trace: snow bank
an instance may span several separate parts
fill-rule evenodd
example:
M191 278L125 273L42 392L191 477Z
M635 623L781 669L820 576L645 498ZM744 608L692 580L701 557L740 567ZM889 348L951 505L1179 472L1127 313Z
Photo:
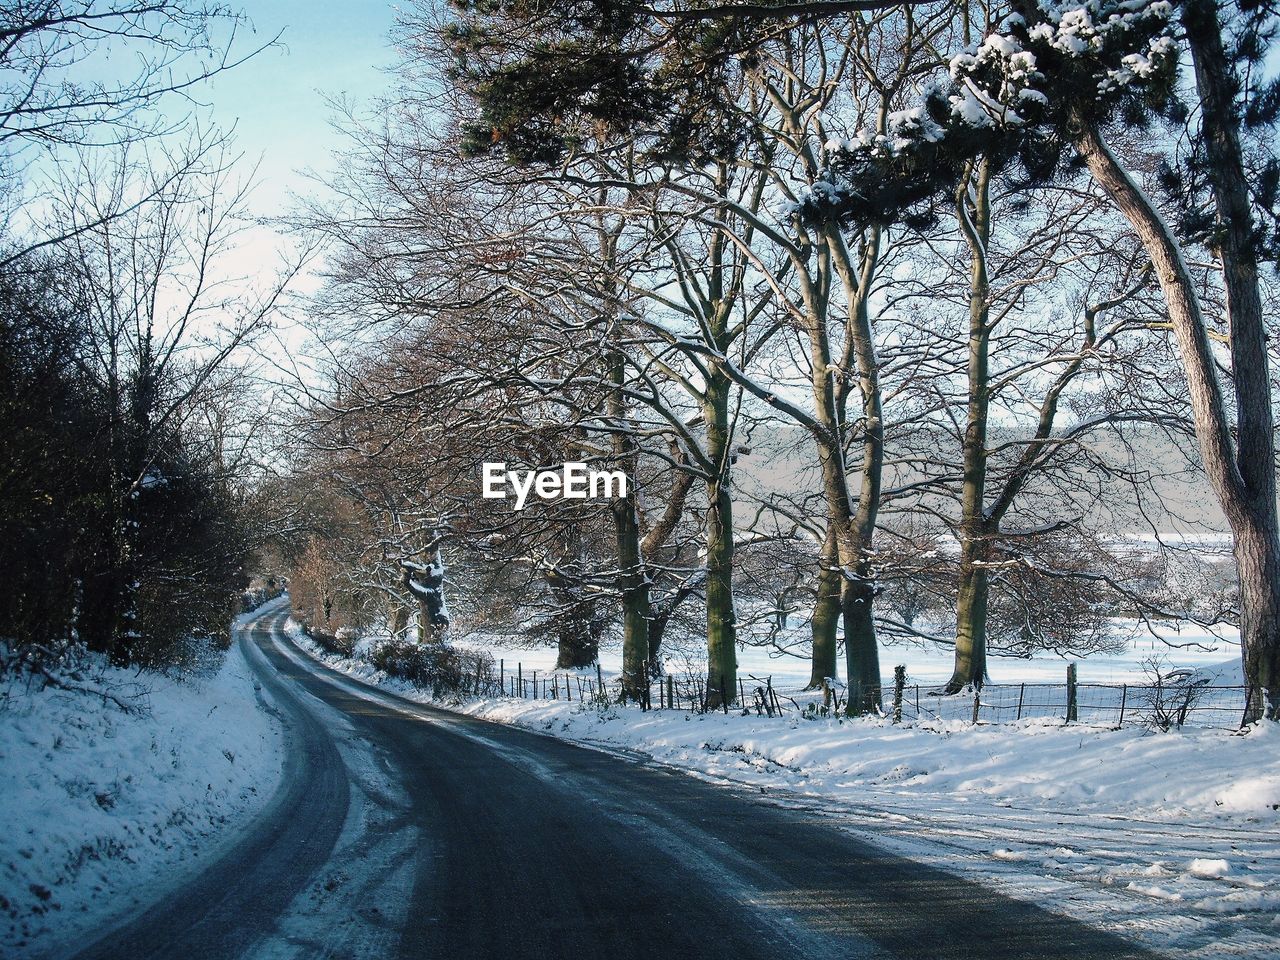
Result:
M0 955L40 954L148 898L163 881L192 868L235 831L228 828L253 816L272 795L282 768L280 729L258 701L255 681L239 647L234 645L213 675L185 677L143 674L96 665L92 671L97 685L116 687L145 707L142 712L126 713L99 697L47 688L39 691L16 684L0 692L0 762L5 777L0 810Z
M709 775L764 782L847 798L857 787L892 785L898 790L1004 801L1036 800L1083 809L1174 816L1187 813L1255 815L1280 822L1280 727L1268 723L1243 735L1206 729L1157 735L1137 727L1114 732L1036 720L1004 725L894 726L886 720L835 721L714 714L705 715L613 708L603 711L561 701L493 699L473 702L460 708L471 715L537 729L582 742L642 751L665 763L695 768Z

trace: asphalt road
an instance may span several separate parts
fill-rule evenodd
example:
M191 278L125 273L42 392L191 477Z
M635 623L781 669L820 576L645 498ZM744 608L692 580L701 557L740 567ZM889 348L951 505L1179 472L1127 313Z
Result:
M1040 960L1153 956L1126 941L881 849L803 811L791 810L745 791L706 784L679 773L517 729L434 710L358 684L307 659L282 636L283 612L272 612L241 632L240 641L287 728L289 754L282 789L244 837L194 880L78 954L81 960L116 958L402 957L409 958L735 958L882 958Z

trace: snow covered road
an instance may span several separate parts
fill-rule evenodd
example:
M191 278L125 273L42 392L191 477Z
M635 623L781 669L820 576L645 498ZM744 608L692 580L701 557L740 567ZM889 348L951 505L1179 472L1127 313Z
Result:
M268 616L244 637L261 655L250 658L287 719L292 758L281 795L235 850L185 889L83 954L94 957L547 957L703 957L1036 958L1142 957L1151 955L1115 936L883 848L834 825L818 809L796 809L754 789L710 785L659 766L413 703L332 672L300 652L283 636L283 612Z

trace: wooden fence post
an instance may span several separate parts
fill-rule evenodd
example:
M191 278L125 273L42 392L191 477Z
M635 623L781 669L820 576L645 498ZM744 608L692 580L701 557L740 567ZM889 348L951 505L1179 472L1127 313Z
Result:
M518 662L517 667L517 681L519 689L519 696L522 700L524 697L524 691L522 671L522 662Z
M1076 722L1078 718L1077 668L1074 662L1067 665L1067 711L1066 722Z
M1025 681L1020 686L1019 698L1017 710L1016 720L1020 720L1022 715L1025 693Z
M1196 687L1188 683L1183 702L1178 714L1176 727L1180 729L1185 723L1187 715L1191 707Z
M672 675L668 674L666 678L666 696L668 709L674 709L674 679Z
M977 725L979 721L980 699L980 685L975 683L973 693L972 725Z
M1122 699L1120 707L1119 718L1117 726L1117 729L1122 728L1124 719L1127 700L1127 683L1122 685Z
M902 720L902 701L906 677L906 670L905 665L897 665L894 669L893 724L900 724ZM828 682L825 678L823 682L824 690L824 701L829 703L830 695Z

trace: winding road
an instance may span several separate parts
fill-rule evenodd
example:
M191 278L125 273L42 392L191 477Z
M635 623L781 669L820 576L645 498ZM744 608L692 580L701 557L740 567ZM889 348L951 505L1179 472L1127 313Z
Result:
M75 954L79 958L424 958L735 958L882 958L1040 960L1154 956L1124 940L879 848L804 810L786 809L743 790L707 784L660 766L416 704L330 671L295 648L283 632L286 609L276 604L239 631L238 641L259 677L264 704L279 713L287 731L288 755L281 787L267 809L215 863L164 900Z

